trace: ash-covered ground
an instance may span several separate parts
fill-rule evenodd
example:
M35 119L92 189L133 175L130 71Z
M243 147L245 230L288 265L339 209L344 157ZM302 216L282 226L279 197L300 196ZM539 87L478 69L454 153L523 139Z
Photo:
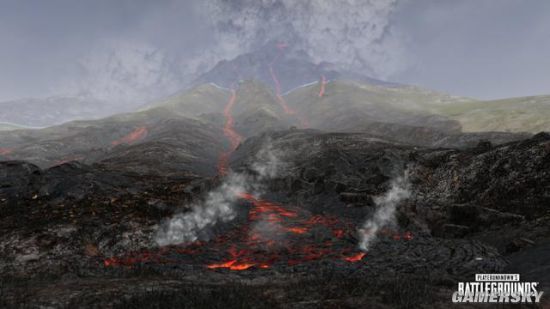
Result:
M282 94L276 72L272 69L273 91L255 81L234 83L229 90L206 84L137 112L93 121L80 121L40 130L19 130L0 133L0 307L47 308L372 308L435 308L448 306L458 281L471 281L476 273L521 273L522 280L539 281L543 291L550 285L550 137L547 133L465 132L459 121L430 109L405 109L413 97L420 102L462 100L405 87L321 79L287 94Z

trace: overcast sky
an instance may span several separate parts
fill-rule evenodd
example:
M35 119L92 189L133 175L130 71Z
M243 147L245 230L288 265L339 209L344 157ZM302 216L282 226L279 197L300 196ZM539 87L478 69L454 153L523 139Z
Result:
M385 30L348 38L351 48L345 50L359 55L360 60L371 68L373 77L418 85L459 95L485 99L550 93L550 0L365 0L353 18L346 18L351 5L362 1L340 0L265 0L261 2L246 0L209 0L215 9L204 10L205 0L47 0L0 0L0 100L88 92L96 96L117 100L166 95L176 90L188 79L224 58L229 58L246 51L244 43L227 44L232 37L217 28L225 14L235 20L245 6L264 6L264 13L282 5L287 9L279 12L283 16L294 10L301 12L290 17L307 19L307 24L288 20L304 38L322 22L337 35L353 23L363 27L367 22ZM316 50L315 59L339 62L344 54L342 44L326 51ZM243 26L248 33L263 33L259 21ZM320 31L307 44L312 48L318 46L323 37ZM255 8L251 14L256 14L260 8ZM319 16L316 20L307 14ZM268 23L267 27L278 27Z
M407 50L415 62L407 71L397 76L397 80L421 85L455 94L483 98L495 98L541 94L550 94L550 1L544 0L409 0L399 8L394 17L394 21L407 37Z

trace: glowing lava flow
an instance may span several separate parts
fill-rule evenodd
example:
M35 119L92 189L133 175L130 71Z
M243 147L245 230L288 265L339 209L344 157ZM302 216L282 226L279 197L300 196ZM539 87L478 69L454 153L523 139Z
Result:
M281 205L257 198L248 193L242 193L238 196L253 205L248 215L248 221L254 224L251 230L247 225L242 227L236 234L216 241L224 243L230 240L240 239L239 244L244 245L243 249L237 250L235 242L227 251L229 258L223 261L208 264L206 268L213 269L245 270L253 267L263 269L270 268L272 264L279 263L286 260L286 265L295 265L325 258L340 259L353 263L361 261L365 253L353 253L354 249L349 247L343 239L350 235L348 231L354 230L350 224L346 223L338 218L320 215L311 216L307 211L299 208L290 209ZM314 235L319 232L329 237L322 241L316 240ZM261 226L255 229L254 226Z
M323 75L321 75L320 87L319 96L321 99L324 96L325 92L325 88L327 81L325 76Z
M215 263L207 265L207 268L212 269L223 268L227 268L231 270L245 270L257 265L257 263L246 261L240 261L236 260L244 253L244 250L237 250L233 245L228 251L232 259L228 261L220 263Z
M279 103L283 109L286 114L293 115L295 114L295 111L289 107L285 100L281 94L281 88L280 83L275 74L273 70L273 68L271 64L270 67L270 72L273 79L275 83L276 91L276 96Z
M278 43L276 46L278 50L278 53L269 65L269 69L271 77L275 85L276 96L277 100L283 109L286 114L290 115L294 115L297 113L293 109L289 107L287 103L282 94L281 85L274 68L274 66L279 58L283 55L284 51L288 46L286 43ZM306 118L298 116L298 119L302 128L308 128L309 124Z
M1 148L0 146L0 155L3 156L7 156L13 153L14 149L12 148Z
M344 260L352 263L357 262L363 259L363 257L367 254L363 252L361 252L351 256L342 258L344 259Z
M148 133L148 131L146 127L139 127L134 130L125 136L121 138L118 140L113 141L112 144L114 146L122 144L132 144L146 137Z
M236 90L232 89L231 92L231 96L229 101L226 105L224 109L225 124L223 130L224 134L228 139L230 143L230 148L226 151L221 154L218 163L218 174L221 176L226 175L228 166L229 157L238 146L242 140L242 136L237 133L234 129L234 119L231 113L236 101Z
M74 155L76 156L72 156L64 158L60 160L58 160L54 162L54 166L56 166L71 162L76 161L80 161L85 159L85 157L80 155Z

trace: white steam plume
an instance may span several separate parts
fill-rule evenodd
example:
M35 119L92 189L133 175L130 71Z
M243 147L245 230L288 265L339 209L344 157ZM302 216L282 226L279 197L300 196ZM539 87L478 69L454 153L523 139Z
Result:
M230 173L224 180L221 186L208 193L204 201L192 206L190 211L176 214L170 219L163 223L157 231L155 238L156 243L161 246L190 243L200 239L202 235L207 235L208 231L217 224L221 222L228 222L232 220L237 216L234 207L235 202L239 199L239 195L243 193L251 193L255 196L260 196L263 190L263 181L276 177L287 166L279 158L270 141L268 141L258 152L254 160L250 166L254 174L242 173Z
M60 87L55 91L77 95L88 95L100 100L122 104L140 104L174 92L181 89L185 79L183 72L185 68L176 59L169 57L165 51L148 43L138 41L108 40L101 40L94 49L90 50L88 55L79 59L79 70L80 78Z
M291 47L302 49L317 62L328 61L348 70L366 72L375 77L386 78L404 69L406 65L404 48L401 44L401 38L391 26L390 20L399 0L214 0L205 2L205 7L217 33L218 51L222 50L226 57L236 56L241 53L256 49L271 41L278 40L288 42Z
M338 68L359 73L382 79L389 79L408 67L408 59L403 36L392 26L391 18L401 0L212 0L204 1L170 0L167 6L158 6L158 12L145 16L143 22L146 30L126 36L107 37L93 41L93 45L85 54L78 57L78 68L70 83L65 79L51 86L51 92L69 95L86 95L101 100L129 106L135 106L168 95L185 88L196 78L214 67L219 61L232 59L242 54L252 52L273 41L286 41L291 48L304 51L315 62L331 62ZM193 12L193 20L178 12ZM165 29L178 32L166 32ZM180 31L184 39L179 38Z
M394 223L396 210L399 203L406 199L410 196L410 187L407 170L404 175L393 180L390 189L383 195L375 198L375 202L377 208L372 218L371 218L365 222L359 231L360 240L359 241L359 248L363 251L367 251L372 243L376 240L377 232L386 225Z
M230 174L222 185L209 193L203 202L193 206L189 212L181 213L175 215L169 220L163 224L157 232L156 239L157 244L161 246L176 244L189 243L198 240L201 234L214 226L219 222L227 222L234 219L236 214L233 208L233 204L241 193L245 192L246 183L243 176L235 174Z
M272 141L269 139L267 139L262 148L258 152L255 157L254 161L251 165L251 169L258 174L258 179L263 180L272 179L276 177L281 176L281 173L288 168L288 163L283 161L280 159L282 155L280 152L274 149Z

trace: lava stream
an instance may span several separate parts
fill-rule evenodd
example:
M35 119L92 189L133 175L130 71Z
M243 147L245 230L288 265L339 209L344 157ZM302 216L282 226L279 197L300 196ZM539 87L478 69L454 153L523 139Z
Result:
M236 95L236 90L232 89L230 98L224 109L225 124L223 130L224 134L228 139L230 143L230 148L226 151L221 154L218 163L218 174L222 176L227 174L228 164L229 158L234 151L238 146L242 140L242 136L237 133L234 129L234 119L232 115L232 110L235 104L237 96Z
M133 131L121 138L112 142L113 147L114 146L122 144L127 144L129 145L134 143L145 138L146 137L148 133L148 129L147 128L143 126L144 127L139 127L133 130Z
M367 254L363 252L360 252L356 254L348 257L345 257L343 258L345 261L352 262L352 263L357 262L363 259L363 257Z
M321 75L320 87L319 96L320 97L322 98L324 96L325 92L325 88L327 81L325 76L323 75Z
M274 66L280 57L283 55L284 51L288 46L286 43L278 43L276 46L279 51L269 65L269 69L271 77L275 85L276 97L280 105L283 109L286 114L291 115L295 115L296 111L289 107L287 103L282 94L281 85L274 68ZM298 119L302 128L309 128L309 122L304 118L298 115Z
M281 87L280 82L277 77L272 64L270 64L269 68L271 76L275 84L276 92L276 98L286 114L293 115L295 114L295 111L289 107L286 101L282 95L281 92Z
M74 155L76 156L72 156L66 157L62 159L58 160L54 162L54 166L56 166L71 162L76 161L80 161L85 159L85 157L80 155Z
M0 146L0 155L3 156L7 156L13 153L14 149L12 148L1 148Z
M238 146L242 140L242 136L239 135L234 129L234 119L231 113L233 107L234 107L236 100L236 92L233 88L231 91L232 93L230 99L228 103L224 109L224 116L226 120L224 127L224 135L229 139L231 146L231 151L234 151Z
M229 257L221 262L216 262L206 265L210 269L225 268L231 270L245 270L253 267L265 269L276 263L286 260L287 265L295 265L324 258L337 258L350 262L359 262L365 254L359 253L353 254L354 250L343 238L353 230L352 225L344 222L338 218L319 215L312 216L307 212L299 208L292 209L278 204L257 198L248 193L241 193L238 197L252 204L247 220L254 225L263 223L262 228L258 230L245 225L233 235L228 238L220 239L220 243L232 242L231 246L227 251ZM317 241L312 231L320 232L331 237L321 242ZM239 244L245 248L238 250L235 244ZM216 247L216 240L211 244Z

